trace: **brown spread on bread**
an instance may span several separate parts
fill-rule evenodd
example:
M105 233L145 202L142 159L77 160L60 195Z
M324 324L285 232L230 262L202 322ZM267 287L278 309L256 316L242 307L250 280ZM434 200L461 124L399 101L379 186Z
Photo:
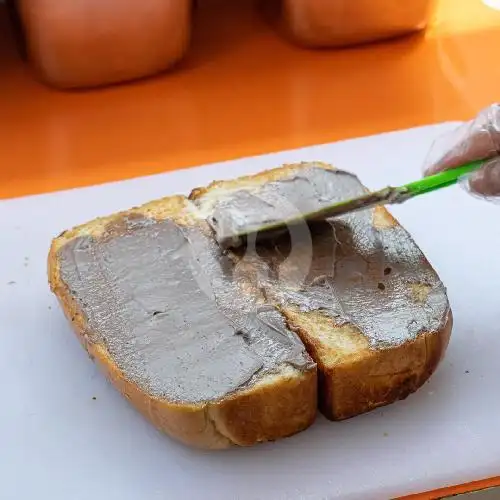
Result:
M340 196L355 195L365 189L355 176L318 163L291 165L231 181L218 182L193 191L189 200L179 196L158 200L123 213L96 220L69 231L54 240L49 258L49 275L52 288L83 343L118 389L159 428L188 445L217 449L233 444L246 446L295 434L313 423L317 405L329 419L341 420L402 399L422 385L435 369L446 348L451 330L451 315L444 285L406 231L382 207L310 226L304 223L269 242L247 241L247 246L230 252L220 248L206 220L213 214L232 217L231 206L257 211L252 216L267 218L265 204L281 198L296 210L306 210L315 203L330 203Z
M109 224L101 237L81 236L70 241L59 250L61 278L86 315L89 330L105 344L116 363L141 389L156 397L167 398L172 401L195 403L217 400L275 370L281 363L289 363L298 368L310 368L313 364L296 334L288 330L280 313L274 308L266 308L253 297L239 289L232 276L231 262L221 252L217 244L198 227L181 226L168 219L160 221L148 218L124 218L118 223Z

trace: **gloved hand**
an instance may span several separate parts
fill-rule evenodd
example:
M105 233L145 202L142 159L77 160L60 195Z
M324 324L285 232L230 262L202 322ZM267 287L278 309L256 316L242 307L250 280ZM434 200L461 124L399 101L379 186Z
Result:
M438 139L432 147L424 166L424 175L427 176L445 170L463 165L472 161L486 159L488 160L483 167L465 179L463 185L472 193L485 198L500 196L500 104L493 104L479 113L476 118L462 125L456 130Z

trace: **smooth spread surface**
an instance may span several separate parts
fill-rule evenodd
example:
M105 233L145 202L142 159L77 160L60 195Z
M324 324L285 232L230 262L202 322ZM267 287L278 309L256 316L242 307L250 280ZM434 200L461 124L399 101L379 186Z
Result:
M181 227L172 222L133 218L117 220L101 238L79 237L65 244L59 252L61 277L87 318L89 330L97 336L96 341L103 341L120 368L143 389L155 396L183 402L197 402L217 399L267 373L273 372L284 362L299 368L311 367L312 363L297 337L287 329L281 316L274 308L258 304L248 294L244 294L233 279L230 261L222 256L216 244L199 229Z
M211 204L211 214L207 220L215 232L217 241L223 245L234 243L244 234L278 223L308 214L331 204L332 200L337 200L341 201L349 197L352 190L345 190L346 186L353 184L360 186L353 175L347 172L339 171L334 174L321 168L317 168L313 170L298 170L288 178L274 182L265 183L260 189L253 188L241 189L224 193L219 198L216 191L213 199L209 192L208 203L204 203L202 198L199 204L203 212L209 209Z
M415 338L419 333L438 331L445 322L449 306L445 288L435 272L428 267L424 256L405 229L398 225L377 228L373 218L375 210L366 210L332 219L325 224L316 224L312 239L308 235L306 224L290 227L290 236L282 248L278 245L269 251L268 244L262 246L272 269L260 278L268 296L277 303L287 306L296 306L303 312L321 311L340 325L351 323L359 329L374 348L401 344ZM216 218L231 229L249 221L256 225L269 222L276 217L320 208L324 205L363 194L366 190L355 176L346 172L329 170L312 166L298 169L285 178L256 188L229 192L213 207ZM255 260L257 255L250 244L246 251L246 260L252 252Z

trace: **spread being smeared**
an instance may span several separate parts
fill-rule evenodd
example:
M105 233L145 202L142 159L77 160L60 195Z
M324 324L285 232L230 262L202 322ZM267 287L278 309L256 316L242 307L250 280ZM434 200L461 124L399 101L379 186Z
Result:
M222 247L239 246L245 234L262 231L266 228L278 225L283 221L290 220L297 218L300 223L304 215L313 212L331 205L333 199L340 201L344 200L348 194L344 190L345 185L356 186L362 193L366 192L354 175L344 171L338 171L334 174L322 168L313 168L298 170L288 177L281 180L266 183L258 187L239 189L225 192L221 195L211 196L203 197L197 201L198 206L205 212L209 212L207 219L214 231L216 239ZM272 236L277 234L273 231Z
M434 271L426 263L425 257L407 232L400 225L390 224L378 227L374 220L375 210L370 209L338 217L314 226L312 239L293 237L298 228L290 227L291 245L289 236L281 237L286 248L280 248L280 238L256 251L249 246L245 251L247 261L249 253L259 254L266 262L270 270L258 286L263 289L269 300L286 307L296 308L304 312L319 311L331 318L336 325L350 324L359 329L373 348L378 348L399 345L415 338L419 333L439 331L446 320L449 306L445 288ZM213 213L218 223L218 238L224 238L237 233L242 225L266 224L278 217L290 218L295 211L304 212L318 209L325 205L363 194L367 191L355 176L348 173L313 166L299 169L283 179L252 188L232 191L213 202ZM284 266L295 271L286 275L298 277L295 281L281 278ZM203 207L203 197L199 203Z
M66 243L59 251L60 275L85 315L89 330L106 346L120 369L142 389L157 397L192 403L218 399L235 390L252 382L265 373L271 373L281 364L288 363L298 368L311 368L313 364L297 336L288 330L282 317L275 308L258 301L256 297L242 291L232 275L232 264L221 252L215 241L198 227L183 227L170 220L157 221L139 217L120 219L100 237L79 237Z

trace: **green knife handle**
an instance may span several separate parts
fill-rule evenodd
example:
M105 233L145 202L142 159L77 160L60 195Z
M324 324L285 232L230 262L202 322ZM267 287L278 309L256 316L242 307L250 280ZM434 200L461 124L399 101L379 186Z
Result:
M447 186L453 185L462 177L470 173L479 169L483 165L484 161L476 161L460 167L444 171L422 179L402 186L406 190L413 195L425 194Z

